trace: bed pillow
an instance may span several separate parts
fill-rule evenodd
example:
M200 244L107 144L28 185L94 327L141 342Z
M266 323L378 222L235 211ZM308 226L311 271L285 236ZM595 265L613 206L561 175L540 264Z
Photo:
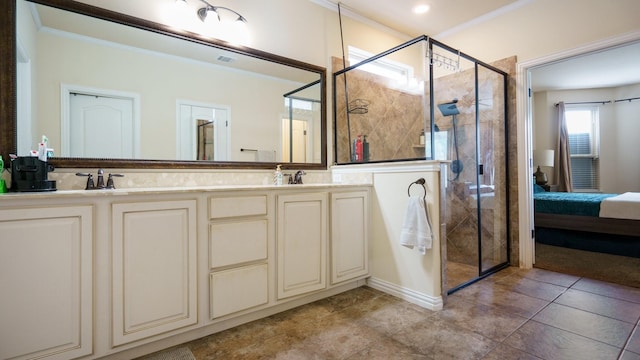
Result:
M534 184L533 187L533 191L534 195L536 193L545 192L544 188L543 188L537 184Z

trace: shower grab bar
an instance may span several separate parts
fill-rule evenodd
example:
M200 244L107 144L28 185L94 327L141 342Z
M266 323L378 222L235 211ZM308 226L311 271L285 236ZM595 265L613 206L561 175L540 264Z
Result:
M410 190L411 188L414 184L421 185L424 191L423 199L426 199L427 191L425 184L425 179L423 178L419 178L419 179L413 182L408 186L408 190L407 190L409 198L410 196L411 198Z

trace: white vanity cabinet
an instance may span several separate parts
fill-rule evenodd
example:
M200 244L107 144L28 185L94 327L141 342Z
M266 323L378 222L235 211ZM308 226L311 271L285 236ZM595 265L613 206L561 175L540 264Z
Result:
M165 200L167 201L116 202L111 205L112 221L112 244L112 338L113 346L118 346L195 324L198 322L197 310L196 200Z
M327 297L363 285L368 272L369 185L306 185L204 188L104 190L21 194L3 194L0 198L0 359L61 359L134 358Z
M0 212L0 359L72 359L91 354L93 350L93 265L93 207L89 205L53 206L40 208L26 207L3 208Z
M340 191L331 193L331 283L335 284L356 278L368 275L369 271L368 262L369 195L367 189L357 191Z
M277 299L282 299L323 289L327 286L326 278L327 260L327 219L328 215L327 202L328 192L305 192L292 194L282 193L277 195L276 233L277 243Z
M265 193L249 193L251 194L216 195L209 197L209 290L210 320L257 307L269 303L269 236L270 219L268 210L269 196Z

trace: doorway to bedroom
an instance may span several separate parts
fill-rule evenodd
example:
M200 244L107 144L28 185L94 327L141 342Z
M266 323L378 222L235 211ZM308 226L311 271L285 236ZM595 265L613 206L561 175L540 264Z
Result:
M534 267L636 287L640 287L640 231L623 234L610 234L618 231L609 225L598 226L587 232L585 228L566 229L571 223L557 225L546 223L541 197L556 197L552 193L561 189L556 171L559 165L558 148L558 103L563 102L568 110L589 110L594 121L583 131L574 132L570 161L573 168L573 188L569 193L588 192L592 195L606 197L629 192L640 192L640 164L627 162L628 154L640 152L640 145L635 138L640 129L636 114L640 112L640 74L637 70L637 64L640 59L640 35L632 39L623 39L614 44L610 43L597 45L576 55L533 66L528 70L532 94L530 106L532 116L529 124L532 137L533 169L538 175L538 164L548 180L541 195L535 195L530 201L533 213L531 228L535 230L535 242L531 244L534 256ZM549 163L541 160L540 153L547 151L556 152ZM631 65L630 72L625 72L627 62ZM562 217L551 215L555 223ZM596 208L596 217L600 214Z

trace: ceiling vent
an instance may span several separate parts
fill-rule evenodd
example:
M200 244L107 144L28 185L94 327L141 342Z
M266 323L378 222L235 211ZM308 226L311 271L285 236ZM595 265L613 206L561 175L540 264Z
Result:
M236 59L227 56L221 55L220 54L217 58L217 60L222 62L229 63L233 62Z

